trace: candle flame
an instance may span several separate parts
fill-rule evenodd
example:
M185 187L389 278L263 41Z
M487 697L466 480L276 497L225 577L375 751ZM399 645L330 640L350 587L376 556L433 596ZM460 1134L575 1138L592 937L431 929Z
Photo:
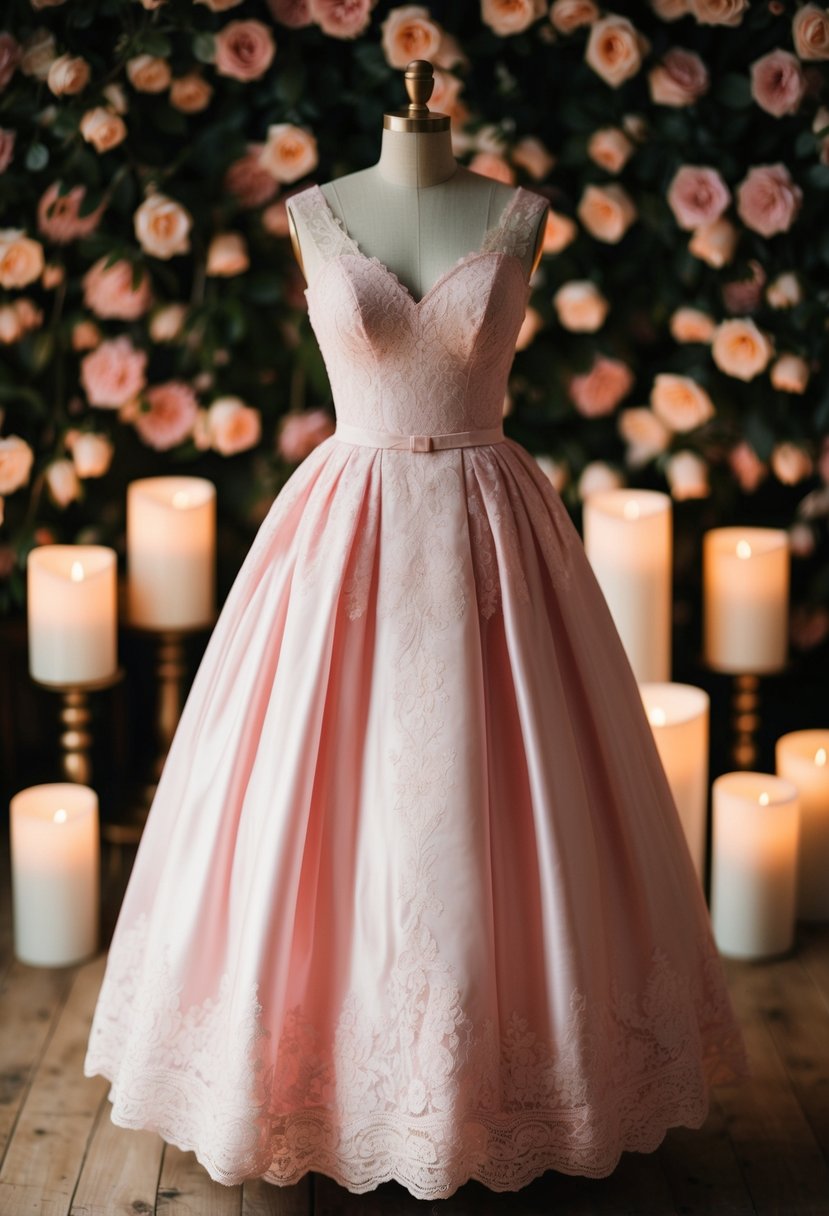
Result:
M759 796L758 802L762 805L769 805L769 794L764 790Z
M752 555L752 551L750 543L744 540L740 540L737 544L736 551L738 557L742 559L748 558Z
M624 504L623 511L624 516L629 519L638 519L640 514L640 508L638 502L631 500L629 500Z
M190 496L186 490L177 490L172 497L172 504L178 508L183 508L189 506L190 502Z
M57 823L61 823L66 822L67 818L67 813L65 809L59 807L54 813L53 817L53 821Z
M821 746L817 751L815 757L815 764L822 767L826 765L827 761L827 749Z
M75 560L72 564L70 572L70 577L72 581L79 582L83 580L85 576L84 568L80 561Z
M658 726L665 725L667 718L665 711L662 707L654 706L649 712L649 720L652 725L656 725Z

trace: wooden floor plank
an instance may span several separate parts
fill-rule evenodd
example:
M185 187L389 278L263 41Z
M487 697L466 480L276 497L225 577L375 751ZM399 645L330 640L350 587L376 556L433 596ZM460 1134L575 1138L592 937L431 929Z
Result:
M801 925L799 929L799 939L797 957L811 978L819 992L825 1008L829 1012L829 925Z
M164 1216L239 1216L242 1209L242 1186L227 1187L213 1180L196 1158L193 1151L183 1151L172 1145L165 1143L158 1193L156 1211Z
M308 1174L293 1186L279 1186L265 1182L260 1179L246 1181L243 1186L242 1216L311 1216L313 1177Z
M157 1133L145 1130L125 1129L113 1124L110 1115L112 1106L107 1096L101 1102L78 1180L69 1216L132 1216L154 1213L164 1147L164 1142Z
M0 1216L20 1216L31 1211L39 1216L67 1216L86 1147L107 1085L103 1078L84 1078L82 1068L94 1004L100 987L101 957L77 968L72 987L29 1087L0 1172Z
M728 1136L724 1115L714 1096L709 1116L699 1129L677 1127L670 1129L658 1151L678 1211L685 1216L754 1216L755 1209L733 1147Z
M829 1168L794 1091L768 1023L756 1003L758 979L768 964L740 963L724 959L732 999L742 1027L754 1076L739 1085L717 1087L716 1099L724 1113L727 1130L756 1209L760 1216L829 1216Z

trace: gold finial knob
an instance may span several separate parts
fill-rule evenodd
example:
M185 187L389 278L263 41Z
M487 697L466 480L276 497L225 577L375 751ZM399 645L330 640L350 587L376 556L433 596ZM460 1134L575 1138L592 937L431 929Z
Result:
M432 64L426 60L412 60L407 65L405 71L405 85L410 100L409 109L412 115L426 113L428 109L427 103L433 91L434 85L434 76Z

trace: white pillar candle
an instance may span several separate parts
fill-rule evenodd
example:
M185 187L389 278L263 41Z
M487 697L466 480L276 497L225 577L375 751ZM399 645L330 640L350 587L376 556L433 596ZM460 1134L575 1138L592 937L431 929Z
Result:
M165 476L135 480L127 486L127 596L129 623L145 628L166 629L194 628L210 624L215 614L215 571L216 497L214 484L207 479L185 476Z
M625 648L631 666L638 681L668 681L671 673L672 529L672 504L669 495L657 491L630 489L614 489L593 494L585 501L583 514L584 546Z
M776 770L778 775L793 782L798 787L801 817L801 832L799 858L797 915L804 920L829 920L829 729L808 729L792 732L780 737L776 743Z
M98 800L94 789L77 783L57 783L32 786L13 795L10 804L10 823L14 945L15 955L24 963L42 966L58 966L72 964L95 953L98 949L100 860Z
M27 561L27 600L30 674L41 682L68 685L107 679L114 674L117 664L117 556L113 548L91 545L43 545L30 550Z
M784 953L793 946L796 908L796 887L800 821L797 788L791 781L760 772L731 772L718 777L713 784L713 826L711 904L711 918L716 944L723 955L740 958L760 958Z
M701 884L705 872L709 754L709 696L703 689L687 684L654 682L640 685L640 690L662 763L669 781L691 855Z
M713 669L728 672L759 673L777 671L785 666L788 650L788 608L790 573L790 551L786 530L737 526L709 530L703 537L704 624L704 654L706 663Z

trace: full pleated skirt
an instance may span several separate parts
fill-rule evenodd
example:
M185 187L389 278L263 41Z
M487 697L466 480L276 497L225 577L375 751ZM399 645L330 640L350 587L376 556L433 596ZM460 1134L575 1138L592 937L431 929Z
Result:
M737 1081L748 1068L702 894L632 669L568 511L530 453L516 442L421 453L352 445L331 435L298 466L270 508L224 604L187 699L142 837L113 937L83 1070L110 1080L111 1119L122 1127L151 1129L197 1158L214 1179L231 1186L253 1176L288 1185L314 1169L358 1193L394 1178L420 1199L447 1197L470 1178L498 1191L518 1189L548 1169L597 1177L612 1172L623 1150L652 1151L672 1125L699 1127L707 1115L711 1086Z

